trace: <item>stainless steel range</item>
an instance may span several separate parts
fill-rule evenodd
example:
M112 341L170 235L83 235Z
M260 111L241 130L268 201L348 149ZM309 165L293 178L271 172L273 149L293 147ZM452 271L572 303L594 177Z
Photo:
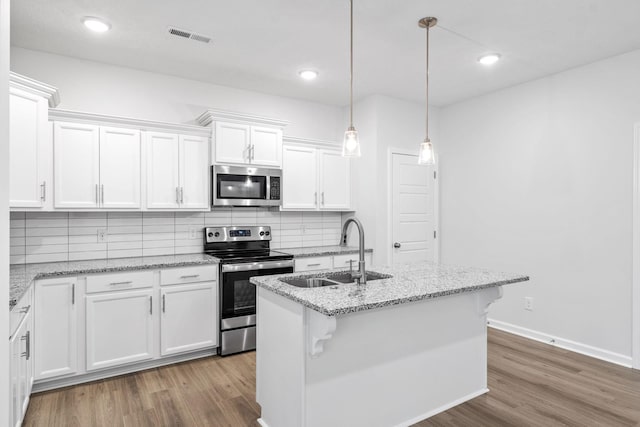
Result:
M220 281L219 285L220 307L220 340L219 355L227 355L255 349L256 341L256 287L248 281L251 277L256 276L290 273L294 271L293 255L270 250L271 232L270 226L227 226L225 227L208 227L204 230L205 239L204 252L220 259Z

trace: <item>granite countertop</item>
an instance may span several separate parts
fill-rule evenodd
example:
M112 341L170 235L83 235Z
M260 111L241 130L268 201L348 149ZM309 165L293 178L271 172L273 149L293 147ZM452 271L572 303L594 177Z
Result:
M123 258L47 263L16 265L10 265L10 297L9 306L11 310L20 298L26 293L33 280L51 277L101 273L132 270L166 268L206 264L215 264L219 260L205 254L187 254L181 255Z
M530 280L528 276L516 274L497 272L476 268L453 266L427 262L421 262L380 268L375 267L371 270L381 273L392 275L392 278L370 281L364 286L359 287L354 284L316 288L301 288L289 285L279 280L279 278L294 277L320 277L329 272L346 271L345 269L326 270L303 274L297 273L274 276L260 276L250 278L251 283L285 297L328 316L333 316L379 308L477 290Z
M296 258L320 256L326 256L348 254L358 253L359 247L334 245L332 246L319 246L309 247L289 248L275 249L278 251L293 255ZM374 251L371 249L365 249L365 252L370 253Z

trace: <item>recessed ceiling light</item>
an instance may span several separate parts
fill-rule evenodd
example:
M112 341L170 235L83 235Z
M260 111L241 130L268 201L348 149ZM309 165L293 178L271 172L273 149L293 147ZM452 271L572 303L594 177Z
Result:
M298 73L301 78L305 80L313 80L317 78L319 73L317 71L311 70L303 70Z
M110 30L111 26L110 24L99 18L93 17L85 17L83 20L83 24L89 29L95 32L99 32L101 33Z
M501 57L501 55L496 53L491 53L482 56L478 58L478 62L484 65L492 65L499 61Z

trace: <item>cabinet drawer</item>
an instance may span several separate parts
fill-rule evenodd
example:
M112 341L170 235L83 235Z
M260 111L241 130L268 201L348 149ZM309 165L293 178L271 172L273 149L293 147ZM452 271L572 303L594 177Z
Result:
M11 337L15 332L18 328L21 322L28 313L31 312L33 307L32 302L32 297L33 287L30 287L27 291L13 308L10 313L10 323L9 336Z
M334 261L333 268L342 268L351 266L349 260L353 260L353 268L356 269L358 268L359 255L357 252L352 254L338 255L334 256ZM365 264L368 269L372 263L372 253L365 253Z
M118 290L146 288L153 286L153 271L149 270L143 271L130 271L119 273L114 273L94 275L87 276L86 285L86 293L93 293Z
M161 286L175 284L199 282L212 281L217 281L218 264L214 265L210 265L165 269L160 272L160 282Z
M332 268L332 256L326 256L324 257L315 257L303 258L295 259L295 272L308 271L315 270L328 269Z

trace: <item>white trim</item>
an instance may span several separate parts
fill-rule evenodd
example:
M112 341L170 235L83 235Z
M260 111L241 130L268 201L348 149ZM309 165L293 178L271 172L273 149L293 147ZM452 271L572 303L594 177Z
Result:
M396 425L395 427L407 427L429 418L452 408L489 392L489 388L484 388L463 397L455 400L439 407L426 413L413 418Z
M628 356L566 339L554 336L541 332L500 321L488 319L487 324L490 327L536 341L588 356L605 361L626 367L631 367L632 362L632 358Z
M387 233L386 238L387 256L388 264L391 264L393 255L392 250L393 233L392 190L393 178L392 174L393 158L393 154L409 155L417 157L417 152L409 149L396 147L389 147L387 150L387 203ZM440 175L438 165L438 158L436 157L436 161L433 169L436 174L433 190L434 191L433 198L434 227L436 234L433 249L434 249L433 256L436 263L440 262L440 226L439 203L439 185Z
M269 427L269 426L262 418L258 418L257 421L258 424L262 427Z
M55 87L44 83L19 74L14 72L10 72L10 86L22 89L39 96L47 98L49 107L54 108L60 103L60 97L58 89Z
M113 116L94 113L57 109L49 109L49 120L56 121L69 121L79 123L83 123L121 127L136 129L143 131L156 131L195 135L207 137L211 137L211 129L196 125L181 124L161 122L131 118L127 117Z
M634 369L640 369L640 123L636 123L634 127L633 160L633 213L632 221L633 225L632 260L632 323L631 327L632 335L632 365Z
M336 149L341 149L340 143L335 141L315 139L304 138L292 136L287 136L283 136L283 141L286 143L315 146L330 147Z
M260 116L243 113L220 110L212 109L208 109L196 118L196 122L202 126L207 126L216 121L232 122L235 123L252 124L266 126L271 126L281 128L286 127L289 123L288 121Z

